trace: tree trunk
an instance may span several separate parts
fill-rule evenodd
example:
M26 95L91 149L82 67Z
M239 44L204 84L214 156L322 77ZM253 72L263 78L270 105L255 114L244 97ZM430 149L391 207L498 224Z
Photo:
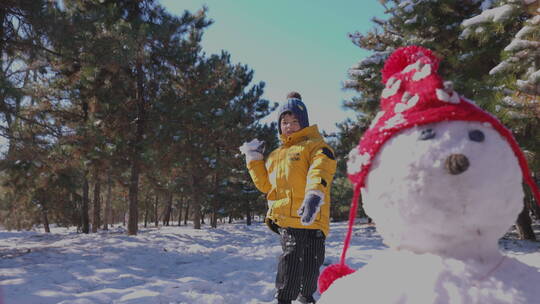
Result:
M44 227L45 233L51 233L48 219L47 210L44 208L42 211L42 219Z
M78 198L78 196L76 192L71 190L70 195L70 200L71 204L75 207L77 211L80 211L82 207ZM77 224L76 230L78 234L81 230L82 224L82 220L80 217L80 213L82 212L75 212L74 219L73 217L73 222Z
M144 204L145 208L144 215L144 226L146 229L148 222L149 210L148 197L148 193L145 198Z
M528 206L530 213L531 211L531 216L536 220L540 219L540 206L536 201L531 191L528 191L528 187L524 187L526 205ZM536 184L538 184L537 173L533 173L533 178Z
M154 211L154 215L155 227L158 227L159 225L158 207L159 201L158 194L156 194L155 198Z
M138 186L140 170L139 162L137 152L134 152L133 157L131 171L131 176L129 185L129 189L128 224L128 235L136 235L138 231Z
M98 231L98 227L100 226L100 215L101 201L100 197L101 193L101 183L97 169L95 169L94 176L94 192L93 213L93 217L92 232L95 233Z
M137 91L136 95L138 112L136 122L136 131L133 142L131 142L131 149L132 153L131 158L131 177L129 187L129 211L128 234L131 235L136 235L138 231L138 190L140 170L140 161L141 145L143 140L144 130L144 125L146 113L146 105L144 95L144 74L142 62L143 60L142 51L143 53L143 47L139 45L139 52L136 66L137 86Z
M248 203L246 207L246 223L248 226L252 225L252 221L250 204Z
M216 211L214 207L214 211L213 211L211 216L210 223L212 228L217 228L217 224L218 216L217 209Z
M201 229L201 208L199 192L200 187L198 187L198 179L197 179L192 175L190 179L190 185L192 197L192 207L193 221L193 225L194 229ZM204 219L202 219L203 224L204 223ZM192 172L194 172L193 169Z
M537 204L536 204L534 200L533 200L531 208L535 219L540 219L540 206Z
M90 233L89 222L89 190L89 186L86 169L83 176L83 190L82 205L81 212L82 228L82 232L86 234Z
M122 215L123 227L127 227L128 218L129 214L128 215L129 201L128 192L126 192L124 198L124 207L122 211Z
M212 212L210 220L210 224L212 228L217 228L218 213L219 205L219 201L215 194L212 198L212 203L211 201L212 208ZM213 177L214 179L213 183L214 189L214 193L219 193L219 178L218 171L217 169Z
M173 195L171 191L167 191L167 196L168 194L167 201L165 212L163 219L163 224L164 226L168 226L170 225L171 213L172 211Z
M6 156L6 159L10 157L13 153L15 145L12 136L12 115L18 113L10 113L11 108L7 105L5 96L0 97L0 110L4 117L6 129L5 130L8 136L8 147ZM0 40L4 41L0 45L0 66L3 70L4 66L4 47L8 39L5 33L6 27L5 29L3 25L6 24L7 18L7 9L3 7L0 11L0 24L2 24L0 27ZM3 93L9 89L2 88Z
M532 228L532 222L529 213L529 209L525 203L523 209L519 215L517 220L516 225L518 231L519 237L522 240L536 240L536 238L534 232Z
M189 199L186 203L186 205L184 217L184 224L186 227L188 219L189 215L190 204L190 200Z
M111 174L109 171L108 175L107 184L107 192L105 204L104 224L103 228L104 230L108 230L108 225L113 223L112 222L112 208L111 204L112 192L112 185Z
M179 198L177 207L178 211L178 226L181 226L182 214L182 199L180 199Z

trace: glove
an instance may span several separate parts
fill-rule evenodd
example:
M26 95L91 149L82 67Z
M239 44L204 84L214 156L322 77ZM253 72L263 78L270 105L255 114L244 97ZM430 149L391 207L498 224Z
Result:
M246 156L246 162L248 163L253 160L261 160L263 159L264 145L265 145L264 141L260 141L257 139L253 139L252 141L248 142L244 142L243 145L239 147L240 152Z
M324 195L321 191L313 190L307 192L304 200L301 207L298 209L297 214L301 217L301 221L302 225L311 225L315 221L316 215L320 210L321 207L324 203Z

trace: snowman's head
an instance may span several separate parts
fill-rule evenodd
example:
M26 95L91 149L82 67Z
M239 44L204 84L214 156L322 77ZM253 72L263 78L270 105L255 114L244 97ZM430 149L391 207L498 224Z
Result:
M540 192L531 175L524 155L512 134L499 120L456 92L451 82L443 80L437 72L441 58L431 51L419 46L407 46L396 49L388 58L382 70L382 80L385 85L380 98L381 109L354 149L348 154L347 173L354 186L354 193L347 232L339 266L320 275L326 286L337 277L350 272L345 265L345 259L352 235L352 228L361 190L366 212L372 217L388 245L417 252L431 252L458 258L467 257L467 246L477 248L475 258L483 259L487 252L497 252L497 240L515 220L523 204L522 180L529 185L536 200L540 205Z
M459 121L444 121L405 129L387 140L373 160L362 193L365 211L375 220L378 229L389 246L411 250L417 252L439 252L474 242L485 243L495 243L507 230L516 219L523 205L522 174L517 158L507 141L487 123Z

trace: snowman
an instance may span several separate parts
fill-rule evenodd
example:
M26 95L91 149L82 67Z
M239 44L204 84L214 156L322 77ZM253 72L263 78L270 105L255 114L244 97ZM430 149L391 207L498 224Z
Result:
M498 240L515 221L523 206L522 179L530 186L538 202L540 194L531 176L524 156L512 135L497 119L454 91L451 82L444 82L437 73L439 61L430 50L416 46L398 48L387 60L382 71L382 78L386 86L381 95L381 110L355 149L349 154L348 174L356 189L340 264L328 266L319 279L319 287L322 294L319 304L357 303L539 303L540 289L535 286L540 280L540 274L537 269L499 253ZM385 253L373 257L366 266L354 272L344 263L351 236L358 200L360 195L366 211L374 220L381 235L389 248Z

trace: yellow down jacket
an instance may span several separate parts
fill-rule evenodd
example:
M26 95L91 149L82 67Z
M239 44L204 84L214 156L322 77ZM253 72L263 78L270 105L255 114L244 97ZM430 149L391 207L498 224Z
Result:
M261 192L266 193L269 208L267 213L266 222L272 229L271 221L281 227L312 229L320 229L327 236L329 232L330 202L330 188L336 169L336 162L333 151L324 141L318 130L317 126L313 125L305 128L287 137L283 133L280 137L282 145L271 153L266 161L262 160L252 160L247 166L252 179L256 186ZM324 202L313 224L306 226L302 225L297 210L301 207L305 194L311 190L318 190L324 194Z

